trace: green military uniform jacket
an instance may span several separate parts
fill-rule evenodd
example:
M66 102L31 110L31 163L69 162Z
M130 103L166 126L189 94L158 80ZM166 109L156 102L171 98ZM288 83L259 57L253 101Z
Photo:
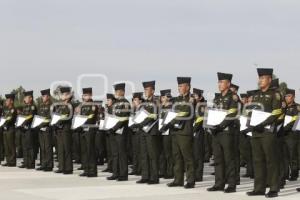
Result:
M252 103L255 104L254 109L257 109L266 112L271 113L271 116L262 123L261 124L262 126L266 126L270 125L273 127L272 130L267 130L267 132L273 133L277 128L277 123L278 119L282 114L282 96L277 92L273 89L268 89L268 90L264 92L259 90L253 95L253 99ZM263 137L263 134L259 133L255 131L254 130L253 137Z
M224 110L228 113L225 119L219 126L223 131L228 131L231 133L233 133L234 126L236 121L236 118L238 110L238 96L231 92L233 91L228 90L228 91L224 96L221 94L216 95L214 101L214 106L215 108Z
M145 134L153 135L157 135L159 134L158 129L158 120L157 122L158 116L158 102L156 97L154 96L153 96L149 99L145 99L140 109L144 109L150 114L140 125L141 127L150 126L154 125L148 133ZM154 123L156 124L153 125L153 123Z
M4 130L9 128L14 127L16 119L17 113L15 108L13 107L9 109L10 108L4 107L2 114L2 117L7 120L6 121L3 126L4 128Z
M193 136L193 123L194 119L193 112L194 112L193 108L193 104L195 104L191 101L193 100L190 94L185 95L187 96L180 96L174 99L174 104L173 111L179 114L177 116L171 123L172 127L171 128L173 134L175 134L187 136Z

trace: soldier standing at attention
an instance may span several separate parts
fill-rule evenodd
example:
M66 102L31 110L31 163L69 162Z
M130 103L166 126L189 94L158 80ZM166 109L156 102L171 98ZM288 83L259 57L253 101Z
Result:
M245 174L241 177L245 178L249 178L253 179L254 178L253 163L252 154L251 141L251 137L246 134L245 132L243 135L241 131L240 142L240 149L241 157L243 158L246 165L246 174ZM245 116L245 117L249 117L249 113L251 112L253 106L251 105L252 99L252 97L254 93L253 91L247 91L247 94L241 94L241 101L242 105L241 109L241 114Z
M215 167L215 184L213 187L206 189L209 191L223 191L225 186L226 183L228 183L228 187L224 191L226 193L231 193L236 192L236 181L235 158L235 149L234 145L235 137L235 123L237 112L238 100L235 96L230 89L230 86L232 78L232 74L218 73L218 85L220 93L214 100L214 107L218 109L226 110L228 114L223 122L216 126L212 129L213 139L213 151Z
M132 172L128 175L141 175L141 155L140 148L141 150L140 139L140 133L141 135L139 128L134 128L130 127L132 131L132 146L133 158L132 162L133 162L132 168ZM143 100L143 94L142 92L138 92L133 94L132 105L132 117L134 117L136 113L140 110Z
M139 128L141 133L140 141L142 177L141 180L137 181L138 184L148 183L149 184L159 184L159 161L160 145L161 139L160 134L158 131L158 105L157 100L154 95L155 89L155 81L150 81L148 82L143 82L144 92L144 101L142 105L141 104L141 109L145 109L149 114L149 115L144 121L139 124L132 125L135 127ZM144 128L148 126L150 128Z
M77 169L80 170L82 170L83 169L82 156L85 156L82 154L81 145L82 145L81 140L81 132L79 128L75 130L72 130L72 160L77 164L81 164L81 167ZM74 104L74 115L80 114L80 104L76 104L75 106Z
M205 145L204 140L205 132L203 127L204 115L206 107L206 101L204 97L203 96L203 92L205 91L195 88L193 88L193 96L195 100L195 112L193 132L194 136L194 141L193 145L195 162L195 178L196 182L202 182L203 180L203 175L205 156Z
M34 131L31 127L33 117L37 112L36 106L34 105L33 98L33 91L28 91L24 92L24 104L25 104L22 110L21 115L26 117L26 121L23 123L21 127L22 131L22 136L23 156L24 160L23 165L20 166L20 168L34 169L35 167L35 162L34 135L35 137Z
M236 178L236 184L239 185L240 185L240 149L239 150L240 142L240 123L238 118L236 118L234 125L235 129L235 133L234 138L235 138L234 142L235 152L235 160ZM239 86L235 84L231 83L230 89L234 95L235 100L238 101L238 111L240 110L241 104L239 96L238 97Z
M104 160L106 157L106 151L105 138L106 132L103 130L101 130L97 129L96 132L95 144L96 158L97 165L104 165ZM104 107L102 106L103 102L104 101L94 101L97 107L97 123L98 127L100 124L100 120L104 120Z
M283 189L286 184L286 179L288 179L288 158L287 160L288 155L287 151L287 147L284 140L284 130L283 125L285 117L286 103L284 99L284 95L282 93L280 89L279 79L273 79L271 83L271 87L270 88L274 90L277 93L274 95L277 95L281 97L282 107L282 113L278 118L275 125L274 132L277 136L277 147L281 149L276 153L278 153L277 157L279 158L279 162L280 184L280 189Z
M112 159L112 146L111 148L112 142L112 135L109 131L105 131L105 139L107 155L107 168L102 171L103 172L108 172L112 173L112 166L113 168ZM113 104L115 100L114 95L109 93L106 95L106 99L105 112L103 117L105 118L106 115L112 115L113 113Z
M267 185L268 183L270 187L270 191L266 195L266 197L270 198L278 196L279 186L279 164L277 156L277 137L272 130L264 128L269 125L275 125L279 117L282 113L281 104L281 96L277 92L270 88L272 80L273 69L261 68L257 69L259 77L259 84L260 90L254 94L253 99L253 103L257 103L261 110L265 112L271 113L271 116L263 122L252 128L253 135L251 140L252 146L252 150L254 166L255 177L254 184L254 191L246 193L250 196L254 196L265 195Z
M108 180L127 181L128 179L128 168L127 143L127 136L128 122L130 114L130 104L126 98L125 100L125 83L121 83L114 85L115 93L115 101L113 105L113 114L119 121L113 128L109 130L111 137L112 144L111 142L112 153L113 175L107 178Z
M174 162L172 154L172 136L170 132L170 130L166 131L167 132L162 133L162 149L160 159L160 172L163 178L166 179L172 179L174 178L174 174L173 170L174 166ZM163 120L166 116L168 112L172 110L172 105L171 98L172 98L170 89L166 89L168 90L161 90L160 93L161 93L160 100L161 104L160 109L160 119L162 119Z
M59 169L55 171L55 173L72 174L73 174L72 150L72 133L71 129L72 119L74 111L73 105L71 104L72 96L71 88L69 87L61 87L60 90L60 100L61 100L59 104L55 105L54 109L54 113L55 113L61 116L61 119L55 126L57 138L58 153L58 157Z
M172 147L174 162L174 174L175 178L174 181L168 184L168 187L179 187L184 185L184 172L186 172L186 178L187 182L184 187L187 189L194 188L195 184L194 158L193 155L193 114L194 110L193 105L193 99L190 94L191 84L191 77L177 77L178 88L179 96L174 100L173 111L179 114L177 116L169 125L172 132Z
M293 130L294 125L298 117L300 111L300 107L295 101L295 90L291 89L287 89L286 92L285 97L285 101L287 105L285 114L290 117L292 117L292 120L284 127L285 143L288 151L287 153L288 167L290 178L289 176L289 181L296 181L299 175L298 171L297 158L297 146L299 145L298 140L299 134L298 132Z
M16 165L16 158L15 137L15 127L16 115L17 115L16 111L14 107L14 101L15 95L13 94L6 94L5 97L6 97L5 104L2 115L1 116L6 120L2 127L3 127L3 131L4 147L5 151L6 163L2 166L15 167Z
M38 127L39 129L39 140L40 144L41 160L41 167L36 170L51 171L53 170L53 150L52 135L52 131L50 127L51 112L51 107L52 103L50 97L50 89L46 89L41 91L42 98L42 102L40 106L38 108L37 114L40 116L45 118L45 121Z
M82 154L86 155L82 161L84 168L84 172L79 176L93 177L97 177L97 169L96 154L95 141L96 131L96 127L98 108L93 102L92 97L92 88L83 88L82 91L83 91L83 95L82 96L83 102L80 106L80 115L88 117L88 118L84 125L80 128L81 136L82 150L81 148Z

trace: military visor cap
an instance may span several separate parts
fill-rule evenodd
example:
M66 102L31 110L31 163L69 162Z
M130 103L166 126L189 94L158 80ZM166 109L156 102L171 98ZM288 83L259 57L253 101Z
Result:
M5 98L8 99L14 100L15 98L15 94L7 94L6 93Z
M244 93L242 93L240 94L241 98L248 98L248 94Z
M286 89L286 95L291 95L295 96L295 90L293 89Z
M234 89L239 90L239 86L235 84L231 83L230 87L232 88L236 88Z
M219 81L223 80L227 80L231 82L233 75L231 74L223 73L219 72L217 73L218 79Z
M44 89L46 90L41 90L40 92L42 96L45 95L50 95L50 89Z
M125 85L127 84L123 83L119 83L114 85L114 89L115 91L120 90L126 91L125 90Z
M110 93L107 93L106 96L107 99L109 99L113 100L114 99L114 95Z
M171 97L171 89L165 89L167 90L162 90L160 91L160 95L163 96Z
M257 72L259 76L272 76L273 74L273 69L271 68L257 68Z
M33 91L25 91L23 94L25 97L28 96L33 96Z
M135 92L137 93L133 93L133 98L135 98L142 99L143 95L143 93L141 92Z
M193 94L197 94L198 96L202 96L202 95L204 91L200 89L196 88L193 88Z
M83 94L92 94L92 88L83 88L82 91Z
M61 87L60 90L61 93L67 93L71 92L71 87Z
M191 83L191 77L177 77L177 81L178 85L181 84L186 84L184 83L189 84Z
M149 82L144 82L142 83L144 88L153 87L151 88L155 89L155 81L147 81Z

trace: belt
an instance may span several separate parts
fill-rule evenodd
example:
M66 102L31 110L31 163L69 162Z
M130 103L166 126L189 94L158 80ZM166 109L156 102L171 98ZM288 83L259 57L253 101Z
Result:
M59 129L63 129L63 125L57 125L55 126Z
M10 128L8 127L3 127L3 130L6 131Z
M83 128L84 133L85 132L87 132L91 129L88 127L87 127Z
M48 131L48 127L42 127L44 128L40 128L40 131L44 132Z

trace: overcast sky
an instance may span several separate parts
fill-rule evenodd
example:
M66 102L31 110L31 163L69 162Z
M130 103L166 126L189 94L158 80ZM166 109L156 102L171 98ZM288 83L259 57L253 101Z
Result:
M290 87L299 89L300 63L300 0L251 0L247 1L235 0L218 1L208 0L88 0L0 0L0 64L1 68L0 87L0 94L4 94L20 85L28 89L34 89L37 96L40 89L49 88L53 81L69 81L77 88L77 78L82 74L103 74L107 76L110 90L113 83L117 81L131 81L135 84L136 90L142 90L141 81L157 80L157 90L171 88L176 92L176 76L192 76L192 86L200 88L212 94L216 91L216 72L221 71L235 74L233 82L241 86L241 92L256 88L257 77L255 64L264 67L273 67L277 76L288 83ZM98 78L83 78L84 86L93 86L96 94L101 94L103 90L103 82Z

